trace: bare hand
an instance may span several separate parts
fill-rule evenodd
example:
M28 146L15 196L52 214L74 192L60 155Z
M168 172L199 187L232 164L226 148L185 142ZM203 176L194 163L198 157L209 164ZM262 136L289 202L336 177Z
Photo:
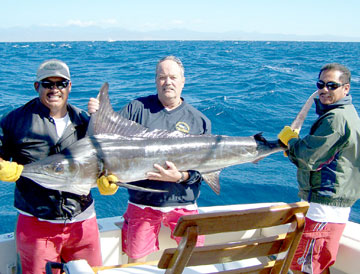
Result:
M94 98L90 98L88 104L88 112L91 114L95 113L99 108L100 104L98 99Z
M157 172L149 172L145 175L147 175L147 179L152 180L164 181L173 182L177 182L181 177L181 173L177 168L174 163L170 162L171 161L166 161L167 169L166 169L161 166L157 164L154 164L154 167L159 171Z

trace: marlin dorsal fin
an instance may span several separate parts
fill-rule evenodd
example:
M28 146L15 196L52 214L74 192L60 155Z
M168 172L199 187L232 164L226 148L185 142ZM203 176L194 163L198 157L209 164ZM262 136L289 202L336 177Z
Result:
M95 113L91 115L91 118L89 123L88 134L89 136L93 135L104 134L115 134L125 136L132 136L137 135L147 131L145 127L124 118L119 114L114 111L111 105L109 98L108 92L109 86L106 81L102 86L99 92L97 99L99 100L100 104L99 110Z
M108 92L109 86L106 81L102 86L97 97L100 103L99 109L96 113L92 114L90 120L88 129L87 134L89 136L101 134L110 134L119 135L125 137L133 137L162 138L172 138L177 137L184 136L184 134L178 131L171 132L163 130L155 130L151 131L145 127L133 121L131 121L125 118L118 113L114 111L111 105Z

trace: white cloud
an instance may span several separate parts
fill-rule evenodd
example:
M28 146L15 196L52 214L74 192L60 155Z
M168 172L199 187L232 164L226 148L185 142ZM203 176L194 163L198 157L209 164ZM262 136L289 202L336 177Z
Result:
M66 25L71 26L75 26L86 27L99 25L94 21L89 21L73 20L68 20L66 24Z
M66 25L71 26L87 27L94 26L100 26L104 27L117 25L118 23L119 22L115 19L109 19L97 21L84 21L77 19L75 20L71 19L73 20L68 20Z
M110 25L117 25L118 23L117 19L108 19L101 21L105 24Z
M175 19L176 20L172 20L171 24L176 25L182 25L185 23L181 20Z

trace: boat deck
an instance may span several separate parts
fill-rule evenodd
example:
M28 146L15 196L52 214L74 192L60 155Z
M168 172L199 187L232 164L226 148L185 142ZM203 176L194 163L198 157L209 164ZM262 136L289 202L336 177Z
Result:
M340 242L340 246L338 256L335 265L331 267L331 274L355 274L359 273L360 265L360 224L348 222ZM121 252L121 229L123 221L122 216L106 218L98 220L101 239L101 246L104 266L118 265L127 263L127 256ZM0 235L0 274L12 274L15 268L16 260L14 233L10 233ZM176 242L170 238L170 229L163 227L161 230L159 239L160 243L160 251L154 253L148 256L148 261L158 261L164 249L177 246ZM212 212L228 210L236 210L269 204L246 204L248 205L238 204L240 205L203 207L199 212ZM264 230L249 230L247 231L235 232L227 237L241 238L250 238L262 233L264 234L272 232ZM206 242L214 242L226 240L222 237L216 236L211 236L206 238Z

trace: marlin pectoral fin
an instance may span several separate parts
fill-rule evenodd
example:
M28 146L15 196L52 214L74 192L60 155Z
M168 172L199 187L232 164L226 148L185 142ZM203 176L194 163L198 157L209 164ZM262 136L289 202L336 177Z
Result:
M220 188L219 177L221 170L217 171L209 173L202 173L202 177L203 179L216 194L219 195L220 193Z
M123 183L119 181L114 183L120 187L121 187L129 189L141 191L154 192L162 193L164 192L168 192L167 190L163 190L148 188L138 186L130 184L131 183Z

